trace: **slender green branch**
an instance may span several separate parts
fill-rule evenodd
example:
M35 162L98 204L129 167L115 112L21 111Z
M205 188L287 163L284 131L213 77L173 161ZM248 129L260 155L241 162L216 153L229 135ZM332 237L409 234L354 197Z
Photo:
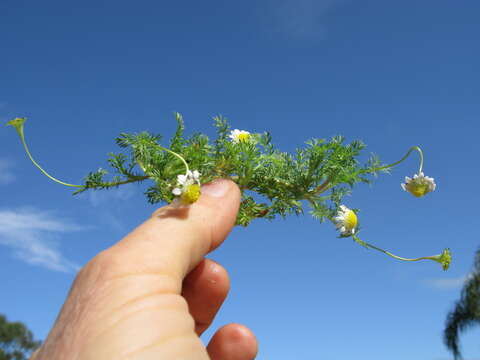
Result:
M20 138L27 155L33 164L46 176L52 180L56 182L65 186L81 188L86 187L83 185L78 185L66 183L62 181L55 178L46 172L33 158L26 143L24 133L24 123L26 120L26 118L17 118L7 123L7 125L13 126L16 130Z
M310 192L311 194L318 195L322 193L327 190L329 189L331 179L329 177L326 181L311 191Z
M382 170L388 169L394 166L399 164L409 157L408 156L415 150L418 151L420 156L420 160L419 173L421 173L423 168L423 153L421 149L417 146L412 146L408 151L401 159L391 164L376 168L372 169L362 170L361 173L371 173L376 172Z
M403 261L409 261L411 262L423 260L432 260L440 263L445 271L447 270L450 264L451 260L451 255L449 249L445 249L440 255L420 257L416 258L406 258L398 256L390 252L373 245L364 241L360 239L354 234L352 237L354 241L367 248L373 249L383 253L393 258Z
M146 168L140 160L136 159L136 161L139 166L144 173L146 172Z
M189 169L188 163L186 161L183 157L175 152L157 144L158 148L171 154L175 156L181 160L185 166L186 168L186 173L188 173Z
M139 182L147 179L151 177L148 176L137 176L137 177L122 181L116 182L109 182L101 183L97 186L92 187L92 188L113 187L130 183Z

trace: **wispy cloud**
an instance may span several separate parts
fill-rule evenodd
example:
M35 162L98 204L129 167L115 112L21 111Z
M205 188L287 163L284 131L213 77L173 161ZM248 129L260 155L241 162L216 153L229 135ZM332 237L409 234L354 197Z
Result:
M89 202L95 208L99 218L102 222L119 232L123 233L127 231L119 214L120 210L128 204L127 200L133 197L137 192L134 184L128 184L116 188L105 190L93 190L80 194L79 197Z
M457 289L462 287L466 280L467 281L470 277L470 275L464 275L466 276L462 276L453 278L449 278L427 279L423 281L429 286L436 289L444 290Z
M135 187L131 184L126 184L128 185L123 185L117 188L105 190L92 190L85 193L84 197L95 207L109 204L116 201L124 201L129 199L133 196L135 192Z
M326 33L325 18L331 11L334 8L344 2L344 0L265 0L264 7L262 10L262 23L270 27L274 32L281 33L285 36L295 39L301 39L316 40L324 38Z
M41 266L56 271L65 272L78 271L80 267L67 259L62 255L59 249L59 243L55 239L55 234L82 230L83 228L71 222L54 217L51 213L28 207L30 208L10 209L0 209L0 244L9 247L13 252L14 256L30 264Z
M12 182L15 178L12 171L11 172L12 165L9 161L4 159L0 159L0 185L4 185Z

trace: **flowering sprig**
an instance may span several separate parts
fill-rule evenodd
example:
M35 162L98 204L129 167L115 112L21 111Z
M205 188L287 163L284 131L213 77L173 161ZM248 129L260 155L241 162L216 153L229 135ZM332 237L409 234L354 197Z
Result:
M182 206L191 206L201 197L201 185L219 178L228 178L237 183L242 193L242 199L237 219L237 225L247 226L254 218L274 219L277 215L284 217L290 214L302 214L307 203L310 207L310 214L322 222L329 219L340 232L340 237L350 237L362 246L380 251L396 259L405 261L434 260L447 269L452 259L447 248L439 255L411 259L400 257L364 241L358 237L358 223L357 210L352 210L343 204L343 197L351 192L356 183L371 183L371 177L379 172L386 172L407 159L414 150L420 154L420 165L418 173L412 179L408 178L402 188L419 198L436 189L435 181L423 174L423 152L415 145L398 161L388 165L382 165L377 156L373 156L362 166L356 158L366 146L358 140L346 145L343 137L337 136L328 141L324 139L311 139L305 148L298 149L294 155L279 151L274 147L270 133L253 133L237 129L231 130L225 119L219 116L214 118L218 136L212 144L206 135L196 134L188 138L184 137L184 124L181 115L176 113L177 129L168 146L160 145L162 137L145 132L137 134L120 134L116 141L121 148L130 148L130 154L110 154L108 161L116 175L109 180L105 179L107 171L101 168L86 175L83 185L68 184L51 176L34 161L25 142L24 131L25 118L17 118L7 123L15 128L30 159L47 177L63 185L79 188L74 194L90 189L106 189L130 183L148 180L154 182L144 191L150 203L166 202Z
M201 192L200 183L200 173L196 170L193 171L187 170L186 174L177 176L177 187L172 190L173 195L177 196L181 205L188 205L192 204L198 200L200 196Z

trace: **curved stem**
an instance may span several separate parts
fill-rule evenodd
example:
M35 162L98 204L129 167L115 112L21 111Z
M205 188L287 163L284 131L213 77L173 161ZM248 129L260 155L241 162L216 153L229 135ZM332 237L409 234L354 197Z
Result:
M32 163L46 176L52 180L65 186L72 187L76 187L80 188L85 187L82 185L78 185L66 183L55 178L47 173L33 158L29 150L24 138L23 130L24 129L20 130L17 129L21 139L21 141L28 156Z
M140 160L136 159L136 161L139 166L144 173L146 172L146 169L142 162Z
M352 237L354 241L367 248L370 248L381 252L393 258L403 261L410 261L431 260L437 262L442 265L443 270L447 270L449 268L451 261L451 254L449 249L444 249L442 253L438 255L432 256L427 256L415 258L406 258L395 255L390 252L375 246L364 241L360 239L354 234Z
M406 258L398 256L390 252L375 246L359 239L354 236L354 240L358 242L362 245L368 248L371 248L381 252L393 258L404 261L417 261L427 259L431 259L432 261L433 257L431 256L427 257L411 258Z
M189 167L185 159L180 155L173 151L159 145L157 145L160 149L165 151L175 156L181 160L185 166L186 168L186 173L188 173L189 169Z
M420 158L419 174L420 172L421 174L423 167L423 153L421 149L417 146L412 146L408 151L404 157L403 157L398 161L391 164L387 165L381 167L366 171L364 172L374 172L390 168L404 161L411 153L411 152L415 150L419 152Z

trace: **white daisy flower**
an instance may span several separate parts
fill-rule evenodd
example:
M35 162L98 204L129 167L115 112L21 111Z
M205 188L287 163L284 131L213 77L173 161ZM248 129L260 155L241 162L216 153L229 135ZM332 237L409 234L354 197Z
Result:
M337 228L341 233L342 236L349 236L354 234L357 226L358 220L355 212L343 205L341 205L336 217L334 219Z
M177 187L172 190L172 193L179 198L180 202L184 205L188 205L193 203L197 201L200 196L200 181L199 179L201 174L196 170L192 171L188 170L186 174L177 176Z
M423 172L419 172L421 173L413 175L413 179L408 177L405 178L405 183L402 183L401 186L405 191L409 192L413 195L417 197L421 197L425 195L430 192L434 191L436 189L436 185L433 178L426 176L425 177Z
M248 141L250 138L251 134L247 131L235 129L236 130L231 131L229 136L232 142L237 144L244 141Z

